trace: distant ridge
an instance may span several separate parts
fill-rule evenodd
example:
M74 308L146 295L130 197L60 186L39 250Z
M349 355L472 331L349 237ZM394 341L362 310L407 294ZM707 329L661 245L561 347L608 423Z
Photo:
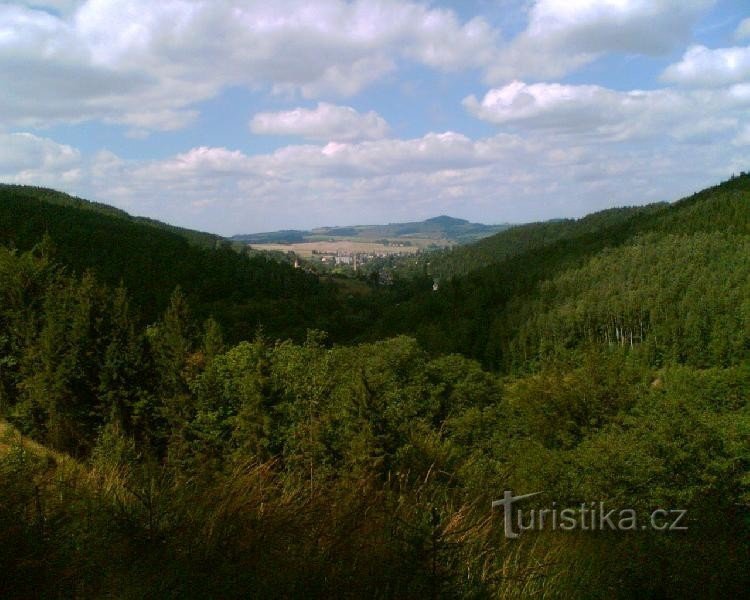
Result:
M315 228L307 231L291 230L236 235L229 239L249 244L280 243L298 243L308 241L318 241L330 238L365 241L385 239L393 240L404 239L430 239L445 245L470 243L510 228L512 224L486 225L444 215L440 215L423 221L398 223L390 223L386 225L362 225Z

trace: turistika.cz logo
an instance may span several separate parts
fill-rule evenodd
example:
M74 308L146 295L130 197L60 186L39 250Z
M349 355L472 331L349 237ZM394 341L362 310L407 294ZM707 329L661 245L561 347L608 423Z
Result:
M685 531L687 527L684 522L687 511L683 509L656 509L644 520L639 518L638 512L631 508L607 509L604 502L583 503L577 507L558 508L554 502L552 508L531 509L524 511L520 507L514 508L515 503L538 495L542 492L514 496L512 491L505 490L503 499L492 501L492 509L502 507L504 511L504 537L511 539L518 538L521 532L533 530L538 531L546 529L568 531L578 530L587 531L630 531L639 530L672 531Z

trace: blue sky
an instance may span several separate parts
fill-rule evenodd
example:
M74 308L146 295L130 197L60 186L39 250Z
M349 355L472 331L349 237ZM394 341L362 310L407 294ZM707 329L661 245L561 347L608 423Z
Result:
M49 186L172 223L227 234L291 228L414 220L445 214L486 222L520 222L583 214L608 207L674 199L750 168L750 8L745 0L480 0L465 2L421 2L320 0L264 2L225 0L59 0L0 4L0 181Z

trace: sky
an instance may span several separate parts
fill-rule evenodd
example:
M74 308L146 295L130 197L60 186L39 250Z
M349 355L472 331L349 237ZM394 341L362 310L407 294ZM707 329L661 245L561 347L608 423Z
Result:
M415 221L443 214L486 223L523 222L579 216L605 208L677 199L750 168L750 2L746 0L479 0L456 2L416 2L385 0L158 0L34 0L0 3L0 182L47 186L175 224L225 235L320 226Z

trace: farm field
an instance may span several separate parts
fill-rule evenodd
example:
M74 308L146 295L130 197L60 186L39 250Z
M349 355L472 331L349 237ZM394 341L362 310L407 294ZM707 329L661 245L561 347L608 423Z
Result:
M358 253L371 254L412 254L418 252L420 247L416 245L406 246L396 246L373 242L357 242L349 240L322 241L285 244L275 243L249 245L253 250L267 251L293 252L302 258L309 258L314 254L333 253L354 254Z

